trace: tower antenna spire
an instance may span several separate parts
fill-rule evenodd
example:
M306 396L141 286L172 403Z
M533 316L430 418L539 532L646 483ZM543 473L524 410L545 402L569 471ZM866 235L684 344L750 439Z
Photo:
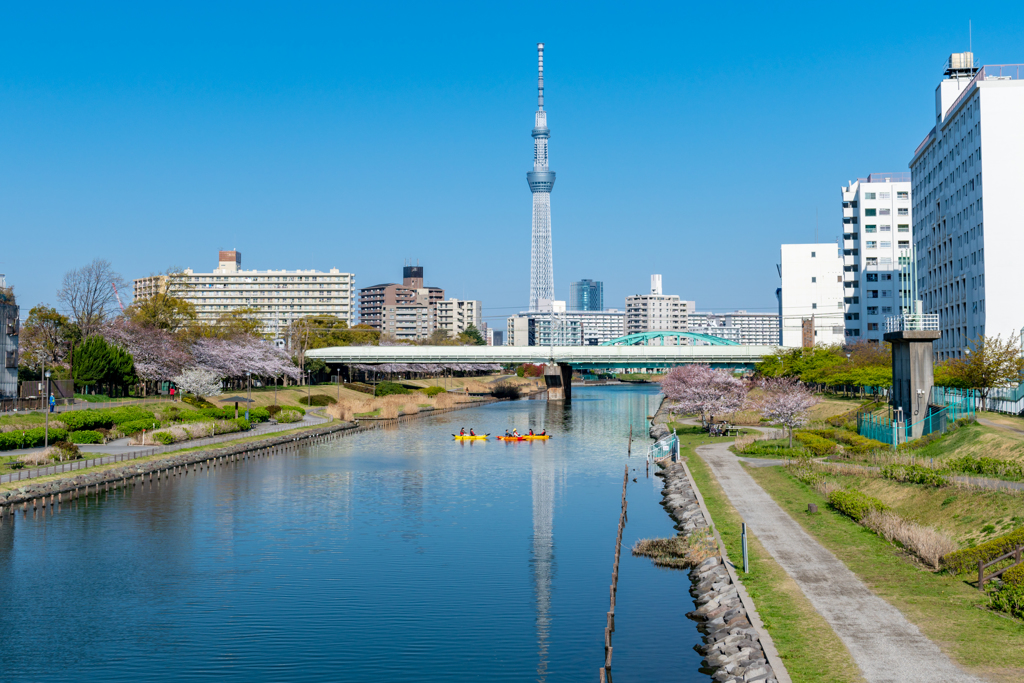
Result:
M544 108L544 68L543 63L544 43L537 43L538 55L538 107L541 112Z

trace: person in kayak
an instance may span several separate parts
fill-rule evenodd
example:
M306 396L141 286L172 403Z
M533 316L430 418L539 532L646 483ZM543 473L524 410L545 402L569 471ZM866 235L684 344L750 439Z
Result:
M513 429L512 434L513 438L519 438L519 434L517 430L518 429Z
M529 436L534 436L534 430L531 428L529 431Z
M464 426L461 430L460 428L460 436L465 436L465 430Z
M473 428L471 428L469 433L471 437L472 436L475 436L475 432Z
M541 431L540 436L546 436L546 430L547 429Z
M511 438L511 435L508 429L506 429L505 432L505 438Z

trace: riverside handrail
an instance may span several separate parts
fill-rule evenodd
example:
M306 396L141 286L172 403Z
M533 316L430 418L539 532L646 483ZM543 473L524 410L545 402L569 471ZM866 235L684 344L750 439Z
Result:
M1003 555L988 562L979 559L978 574L978 590L982 592L984 583L1000 576L1008 570L1022 564L1022 553L1024 553L1024 544L1023 544ZM986 576L985 569L1012 557L1015 559L1015 563Z

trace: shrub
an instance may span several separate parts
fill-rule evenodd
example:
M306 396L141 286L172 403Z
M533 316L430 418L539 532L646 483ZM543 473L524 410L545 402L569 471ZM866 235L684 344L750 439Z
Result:
M818 430L802 430L806 433L808 433L843 444L843 450L853 453L861 454L881 449L890 449L888 444L865 437L858 434L853 431L849 431L845 429L822 429Z
M948 460L945 464L951 471L984 476L989 476L1012 480L1019 480L1024 479L1024 467L1017 461L1007 461L986 457L975 457L966 455Z
M184 402L197 408L214 407L213 404L203 398L190 395L184 395L181 400Z
M238 431L249 431L252 427L251 422L243 417L239 417L233 421Z
M790 448L782 444L771 444L755 441L742 448L741 454L748 455L755 455L773 457L783 459L799 459L808 457L810 453L804 449L798 448Z
M1003 573L1001 577L1003 582L1011 585L1024 587L1024 564L1019 564L1009 569Z
M881 467L881 474L883 478L905 483L909 483L937 487L949 486L949 480L937 471L930 468L918 465L891 464Z
M109 428L113 426L119 426L124 423L148 419L152 420L155 414L137 406L124 406L124 407L101 409L96 410L92 409L62 413L61 418L68 428L75 431L93 429L97 427Z
M282 406L275 404L267 406L268 414L269 412L270 417L273 417L282 410Z
M966 548L949 553L942 558L943 565L948 569L956 574L972 571L977 571L979 561L986 562L1009 552L1024 543L1024 527L1022 527L971 548Z
M1018 618L1024 618L1024 586L1013 584L1004 584L1003 586L989 593L989 603L991 608L1011 615Z
M947 536L936 530L908 521L889 511L873 510L868 511L861 522L865 527L874 531L889 541L909 550L935 569L939 570L941 558L946 554L956 549L956 543Z
M72 431L68 436L68 441L75 444L99 444L103 442L103 436L100 432L93 430Z
M300 421L302 419L302 415L296 411L289 409L284 409L279 412L277 416L278 423L292 423Z
M794 434L796 438L806 448L814 454L820 456L828 455L838 450L838 444L835 442L807 431L799 431Z
M318 394L307 397L302 397L297 401L303 405L320 406L326 406L331 405L337 402L336 398L323 394ZM408 389L403 392L391 392L394 393L408 393Z
M405 394L411 393L409 389L399 384L386 381L376 385L375 396L382 397L390 395Z
M6 432L0 433L0 451L43 446L46 438L46 432L45 427L38 427L30 429ZM66 429L51 429L49 431L49 439L51 443L67 439L68 433Z
M442 393L446 393L446 389L442 387L436 386L430 386L420 390L429 397L432 397Z
M158 428L161 424L153 418L146 418L122 423L117 426L120 432L127 436L146 430L150 430L154 429L154 423Z
M883 511L889 508L879 500L855 490L849 491L834 491L828 497L828 504L835 510L849 517L858 522L862 521L867 514L873 510Z
M152 435L155 440L162 444L167 445L174 443L175 439L173 433L164 431L162 432L157 432Z
M521 395L520 389L516 385L506 382L502 382L493 387L491 394L494 398L513 400L518 400Z
M59 441L52 445L57 450L57 457L61 460L72 460L81 458L81 452L76 444L66 441Z
M255 407L249 409L249 421L253 423L266 422L270 417L270 413L268 409L264 407Z

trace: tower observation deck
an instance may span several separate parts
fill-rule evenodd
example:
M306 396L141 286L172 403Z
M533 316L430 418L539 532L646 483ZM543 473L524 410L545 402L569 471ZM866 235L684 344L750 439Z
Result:
M550 214L550 196L555 180L555 173L548 168L548 140L550 135L544 110L543 43L538 43L538 109L535 115L535 125L532 132L534 140L534 160L533 171L526 174L533 197L531 256L530 311L540 311L542 301L551 302L554 298L554 292Z

